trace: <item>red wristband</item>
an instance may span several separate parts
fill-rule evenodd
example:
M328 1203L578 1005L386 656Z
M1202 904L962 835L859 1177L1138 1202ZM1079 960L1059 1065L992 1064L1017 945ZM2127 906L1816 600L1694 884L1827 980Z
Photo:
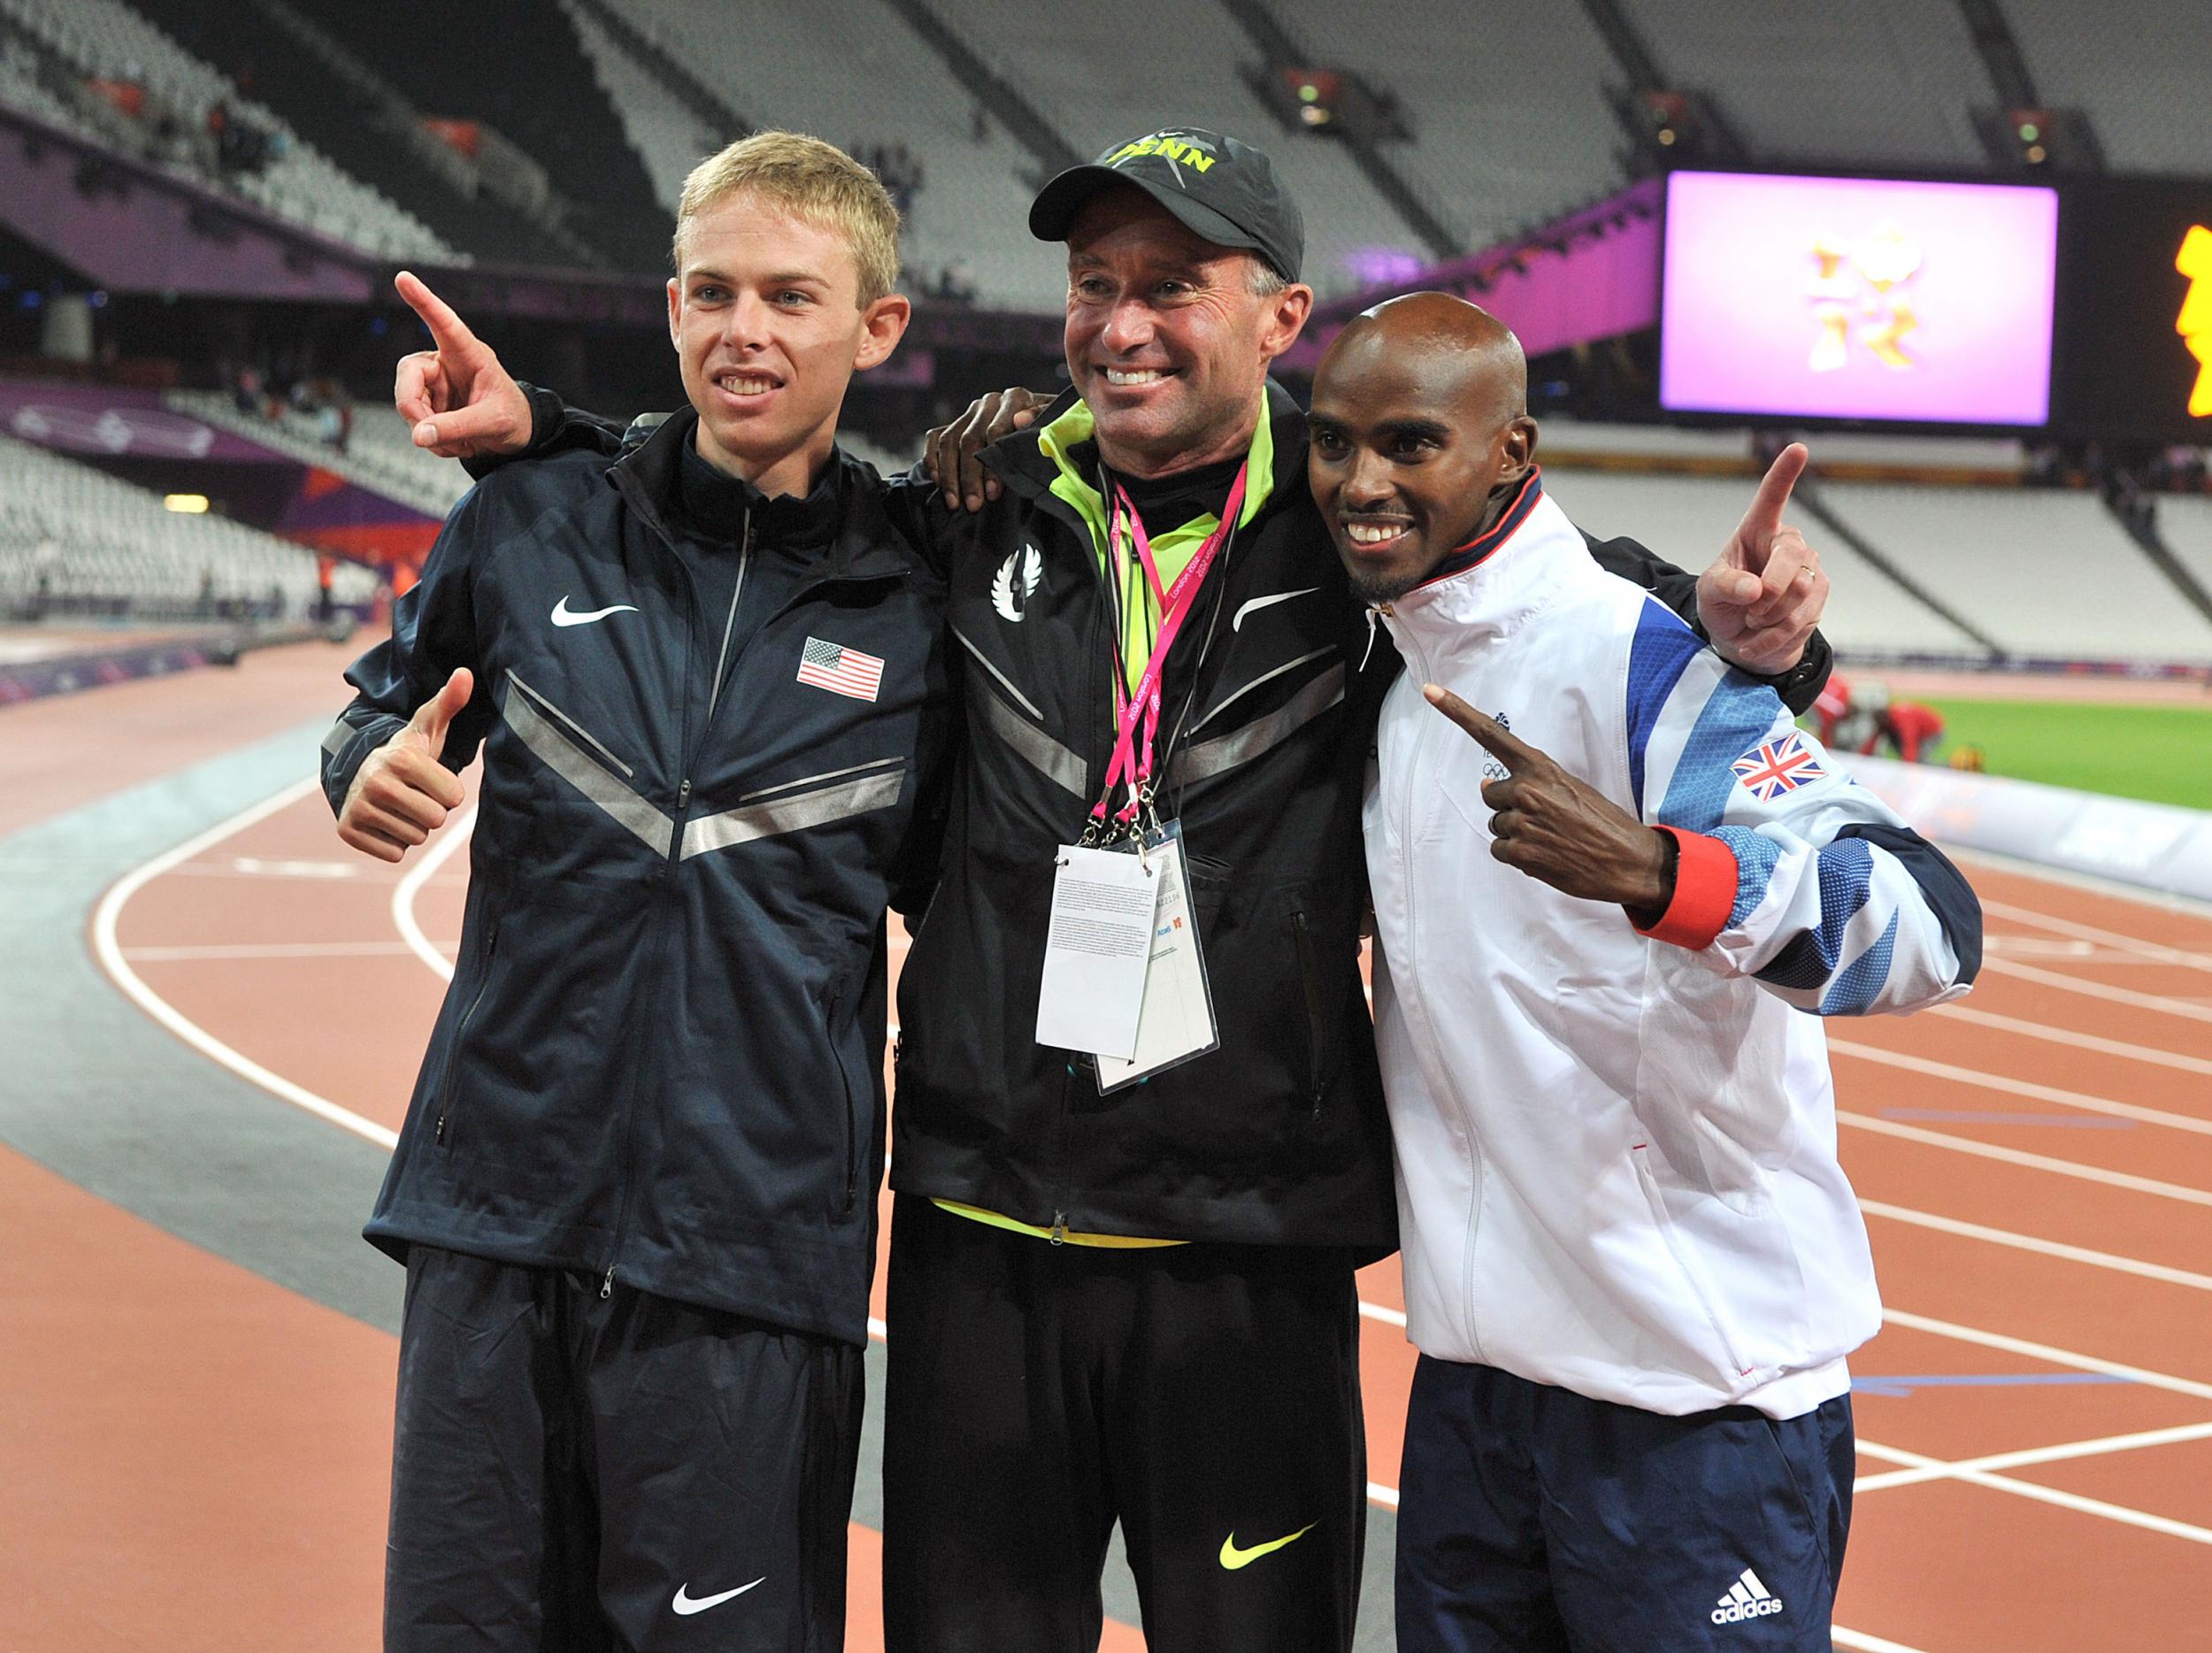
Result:
M1724 840L1663 826L1655 829L1673 836L1678 851L1673 897L1664 911L1651 927L1637 926L1640 934L1693 950L1703 950L1724 930L1740 888L1740 867L1735 855Z

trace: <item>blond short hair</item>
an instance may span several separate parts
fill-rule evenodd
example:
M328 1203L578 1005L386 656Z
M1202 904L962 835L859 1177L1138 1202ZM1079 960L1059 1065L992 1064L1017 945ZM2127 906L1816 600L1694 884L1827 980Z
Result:
M894 291L899 273L899 211L874 173L832 144L807 135L766 130L731 144L700 163L687 177L678 206L672 253L680 272L687 227L694 218L733 195L746 194L818 227L841 234L854 256L859 276L858 304L864 308Z

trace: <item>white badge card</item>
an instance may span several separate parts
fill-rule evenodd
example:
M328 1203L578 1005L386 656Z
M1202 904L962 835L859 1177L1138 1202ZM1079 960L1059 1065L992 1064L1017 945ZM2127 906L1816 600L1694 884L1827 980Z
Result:
M1136 1051L1154 923L1162 882L1163 858L1064 845L1058 852L1036 1027L1037 1043L1125 1060Z
M1179 822L1170 822L1148 845L1147 857L1160 873L1160 894L1153 921L1151 950L1133 1057L1125 1061L1102 1054L1097 1058L1100 1089L1107 1093L1219 1047L1202 945L1190 901L1187 863Z

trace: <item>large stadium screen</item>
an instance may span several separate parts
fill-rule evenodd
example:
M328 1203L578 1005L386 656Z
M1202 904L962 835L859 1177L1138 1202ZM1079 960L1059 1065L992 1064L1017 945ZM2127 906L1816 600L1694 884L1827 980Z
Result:
M1668 411L1731 415L2011 427L2041 426L2048 419L2059 195L2050 188L1680 171L1668 179L1662 292L1661 405Z
M2212 445L2212 183L2142 180L2087 182L2069 188L2063 271L2064 322L2061 332L2055 416L2066 427L2084 434L2146 437Z

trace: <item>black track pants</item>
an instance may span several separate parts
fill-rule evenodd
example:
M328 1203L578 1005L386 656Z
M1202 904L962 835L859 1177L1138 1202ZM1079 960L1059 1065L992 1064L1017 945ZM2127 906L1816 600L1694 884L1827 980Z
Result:
M747 1649L749 1653L841 1653L847 1532L863 1404L861 1349L620 1288L602 1299L597 1280L414 1247L401 1344L386 1596L386 1653L659 1653L660 1649Z
M1353 1635L1365 1515L1365 1467L1358 1383L1356 1297L1351 1260L1342 1250L1205 1244L1133 1251L1063 1245L997 1229L902 1196L895 1210L891 1254L885 1465L885 1595L888 1653L1095 1653L1102 1623L1101 1576L1113 1524L1121 1522L1152 1653L1342 1653Z

